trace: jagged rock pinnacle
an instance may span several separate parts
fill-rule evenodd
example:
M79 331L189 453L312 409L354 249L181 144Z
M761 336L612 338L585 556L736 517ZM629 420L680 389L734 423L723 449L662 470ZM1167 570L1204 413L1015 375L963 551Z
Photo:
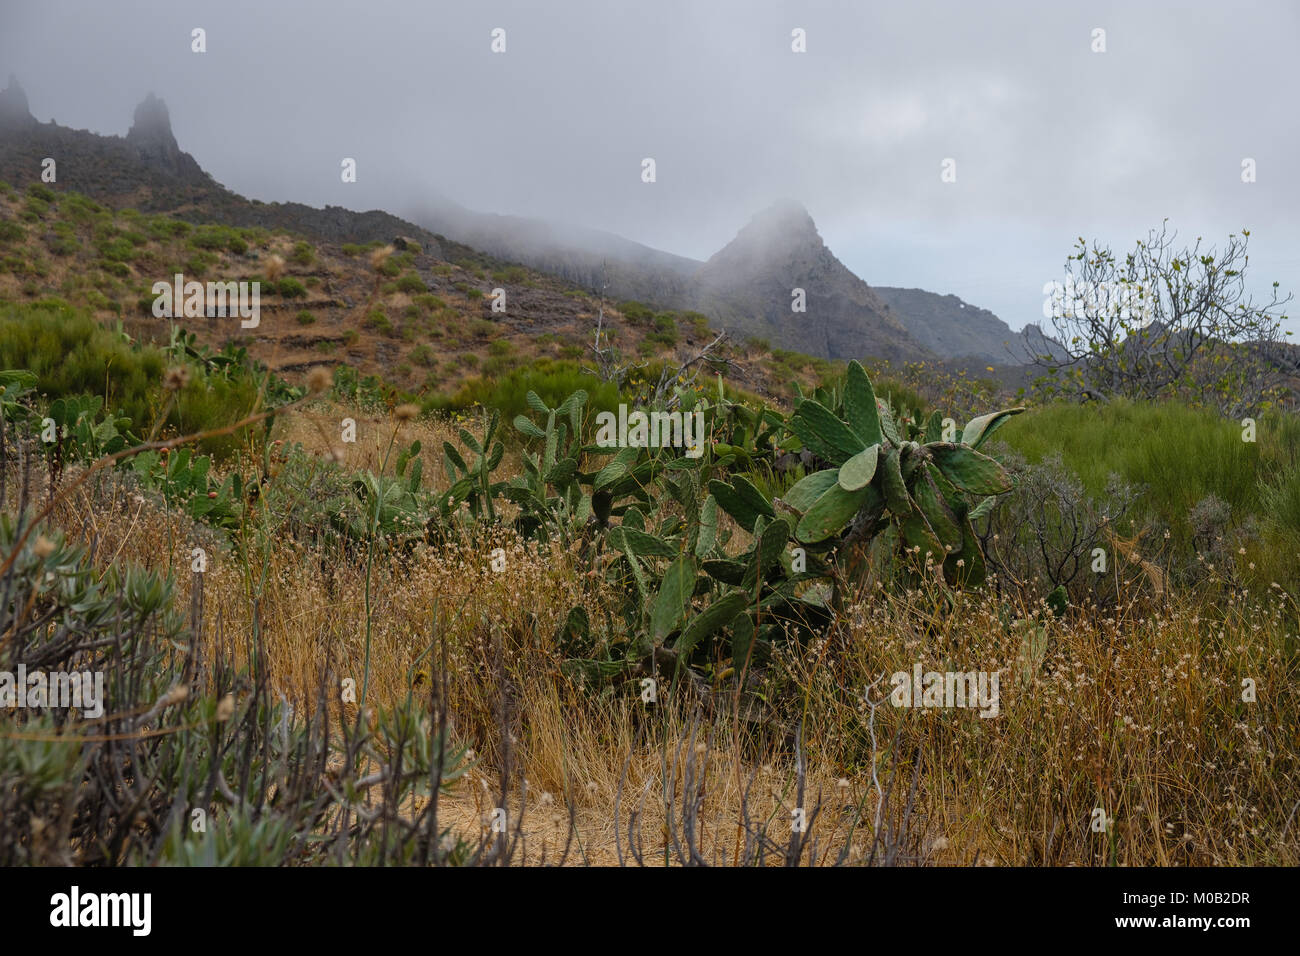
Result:
M10 74L7 87L0 94L0 126L9 128L35 125L36 121L30 113L26 94L14 75Z
M180 171L183 156L171 128L169 115L165 102L150 92L135 110L133 124L126 136L127 141L136 147L144 158L164 168L174 171Z

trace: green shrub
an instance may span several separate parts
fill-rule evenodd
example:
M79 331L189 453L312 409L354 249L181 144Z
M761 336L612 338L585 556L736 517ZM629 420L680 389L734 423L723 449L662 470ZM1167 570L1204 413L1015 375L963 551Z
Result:
M136 256L135 247L127 238L119 237L98 243L99 254L106 260L119 262L129 262Z
M393 326L389 318L382 310L375 309L368 312L363 321L363 325L367 328L377 331L383 334L390 334L393 330Z
M503 269L497 270L492 273L493 280L500 283L518 284L523 282L528 276L527 270L521 266L515 265Z
M0 243L7 244L23 239L26 235L26 229L20 224L16 222L8 220L0 221Z
M363 252L363 247L353 243L346 243L341 246L341 251L344 256L351 257L355 257L359 255Z
M306 325L313 324L316 320L315 315L309 310L305 310L305 309L298 312L296 317L297 321L300 325Z
M66 219L81 224L86 224L101 216L111 215L106 208L82 194L74 192L70 192L65 195L60 205L60 213Z
M1233 555L1244 574L1254 562L1256 583L1266 589L1271 581L1297 586L1300 582L1294 557L1300 544L1300 421L1288 414L1270 413L1257 420L1255 442L1243 441L1242 423L1222 419L1214 413L1174 403L1134 403L1119 399L1103 404L1072 405L1054 404L1034 409L1006 427L998 437L1033 464L1056 452L1068 470L1078 476L1089 495L1102 499L1110 473L1143 490L1133 510L1135 525L1169 530L1169 539L1152 543L1152 549L1185 562L1192 559L1198 543L1197 520L1212 499L1227 507L1230 527L1250 531L1255 541L1244 556Z
M407 293L421 293L427 291L427 287L423 281L415 272L410 272L402 275L397 282L397 287L399 291Z
M38 376L37 392L52 400L83 395L101 396L113 413L130 419L132 431L140 435L152 428L165 403L162 391L163 374L170 363L160 348L133 343L63 301L50 299L24 306L12 304L0 307L0 368L29 370ZM165 421L169 429L185 433L222 427L247 415L258 403L259 383L255 375L237 368L229 377L206 374L201 368L193 368L189 384L179 394ZM208 453L224 457L239 448L244 436L234 434L205 440L200 446Z
M652 309L636 301L628 301L619 304L617 308L627 322L632 325L647 325L653 320L654 314Z
M588 410L593 415L601 411L616 411L619 403L624 400L614 383L604 383L580 370L576 363L544 359L525 367L514 369L501 378L478 377L465 382L453 395L432 397L423 402L424 410L464 410L477 405L498 409L503 420L508 421L528 411L527 392L532 390L554 408L577 389L585 389L589 395Z
M295 244L293 251L289 256L289 260L294 263L301 266L309 266L313 264L315 260L315 254L311 245L304 241L300 241Z
M187 244L193 248L211 251L216 251L228 248L232 240L237 237L230 227L222 226L205 225L198 228L187 240Z
M307 291L303 284L298 279L291 277L284 277L278 281L276 287L278 292L282 297L291 299L296 298L301 298L307 296Z
M217 261L215 255L206 251L197 251L185 260L182 271L189 277L200 277L208 274Z
M52 399L86 394L104 396L107 405L130 419L136 429L152 424L166 363L160 350L150 347L133 348L126 340L96 323L90 316L60 300L45 300L28 306L0 305L0 368L32 371L38 378L37 390Z

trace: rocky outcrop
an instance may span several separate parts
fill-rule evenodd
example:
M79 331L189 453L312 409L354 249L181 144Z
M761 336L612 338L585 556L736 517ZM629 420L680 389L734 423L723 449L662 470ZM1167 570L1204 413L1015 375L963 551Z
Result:
M767 339L772 345L831 358L854 359L875 358L903 361L933 358L932 353L914 338L869 285L843 265L825 245L810 215L798 202L782 201L755 216L729 244L708 260L694 276L691 291L692 307L740 332ZM795 289L802 290L805 311L793 311Z
M946 358L972 358L993 365L1005 364L1012 360L1014 341L1019 337L1005 322L989 311L965 302L955 295L943 295L922 290L875 286L874 290L914 338L935 353Z
M37 125L35 118L30 113L26 94L15 77L11 74L6 88L0 92L0 129L8 131L20 131Z
M181 150L172 131L168 109L163 101L150 92L136 108L133 123L126 136L126 142L135 149L143 160L152 167L187 181L199 182L208 179L194 158Z

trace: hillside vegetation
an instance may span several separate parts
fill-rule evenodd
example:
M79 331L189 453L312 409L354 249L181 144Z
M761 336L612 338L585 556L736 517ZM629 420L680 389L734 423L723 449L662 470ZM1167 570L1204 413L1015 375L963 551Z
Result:
M299 247L300 240L105 211L82 199L9 194L0 325L2 669L103 670L109 675L103 716L39 707L0 711L0 863L554 863L1210 865L1300 863L1296 818L1296 467L1294 419L1262 417L1250 442L1240 425L1174 404L1043 405L1001 412L990 387L909 368L816 365L792 353L767 354L668 382L662 408L701 416L708 442L697 459L676 448L598 447L596 413L653 400L652 368L603 382L506 323L485 340L518 342L507 366L424 391L401 367L450 308L439 347L477 320L473 296L448 292L474 272L409 255ZM157 339L137 333L145 279L205 253L231 273L277 283L256 342L198 327ZM994 708L897 706L891 676L921 671L998 674ZM306 308L341 343L336 357L293 344L281 318ZM746 373L773 363L798 370L783 398L763 399ZM342 342L377 307L417 330L411 340L374 330ZM667 333L630 304L620 329ZM431 291L384 290L410 271ZM408 294L416 315L392 307Z

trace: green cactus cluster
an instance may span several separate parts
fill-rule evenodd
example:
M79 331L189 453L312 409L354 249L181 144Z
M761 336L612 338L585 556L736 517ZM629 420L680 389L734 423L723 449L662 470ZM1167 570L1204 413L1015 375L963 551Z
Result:
M865 370L853 361L841 386L801 399L789 419L774 410L746 408L720 399L702 408L710 431L729 440L715 442L711 458L670 457L655 449L622 448L599 472L582 472L579 463L587 452L610 450L583 447L568 433L556 436L558 412L530 399L530 406L547 417L545 428L520 415L515 428L548 449L514 485L536 489L561 459L574 462L564 473L570 489L545 499L530 492L530 521L540 529L580 518L600 531L589 560L626 595L621 619L607 622L605 641L593 641L585 610L574 607L559 635L561 646L577 651L567 666L590 680L668 671L694 673L723 658L733 669L767 658L775 643L807 640L830 624L836 604L836 550L891 535L905 561L940 564L950 585L976 586L984 580L984 560L970 522L1012 486L1007 471L976 449L1019 407L976 418L944 441L944 419L935 413L923 426L877 399ZM820 467L775 499L755 485L752 469L793 452ZM747 538L736 554L719 515L725 513Z
M263 486L298 488L281 499L289 512L278 526L315 544L334 542L408 554L422 541L435 546L453 538L465 541L508 518L521 537L570 549L583 564L582 580L622 601L599 601L606 618L594 627L584 607L573 608L558 638L570 671L597 682L656 673L700 678L712 670L760 665L778 645L805 642L825 633L841 604L842 589L860 584L864 552L888 558L875 565L885 577L906 575L913 582L929 568L941 567L944 587L978 586L985 577L985 561L971 523L1013 486L1006 469L979 449L1019 407L977 417L960 429L936 412L925 420L878 397L862 365L851 361L842 379L797 398L792 413L730 400L720 380L716 394L674 393L675 412L699 415L708 444L697 458L668 447L606 447L592 442L588 392L578 390L553 407L531 390L526 396L529 412L514 419L523 472L506 480L497 477L506 447L498 411L484 410L480 430L459 429L459 444L441 443L444 491L425 490L421 443L400 449L391 470L349 474L294 447L273 460L266 446L260 479L233 473L219 484L210 476L211 461L184 448L139 454L130 465L147 485L198 519L233 531L242 525ZM92 398L81 404L65 401L52 409L82 454L120 447L123 440ZM7 386L19 395L25 383L15 380Z
M978 585L985 577L984 558L970 521L1012 487L1011 477L1000 464L977 450L997 428L1023 408L1013 408L977 417L963 428L959 440L943 440L944 421L936 411L922 427L914 423L900 425L888 404L877 399L868 376L858 362L849 363L839 408L834 411L812 397L800 401L789 421L789 428L827 467L808 475L792 487L781 502L800 516L793 532L799 542L814 548L838 545L846 538L873 539L893 523L903 551L941 563L948 582Z

